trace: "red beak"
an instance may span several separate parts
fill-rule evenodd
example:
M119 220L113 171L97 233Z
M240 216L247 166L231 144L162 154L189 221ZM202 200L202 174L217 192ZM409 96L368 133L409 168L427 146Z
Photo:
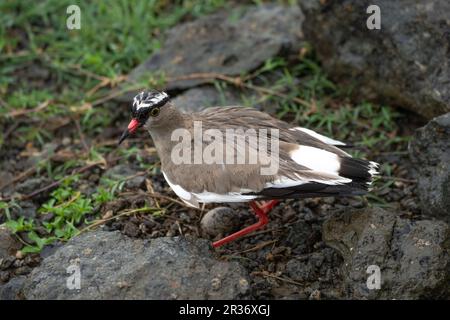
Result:
M137 119L133 118L130 122L127 128L123 133L119 140L118 145L120 145L129 135L134 133L140 125Z

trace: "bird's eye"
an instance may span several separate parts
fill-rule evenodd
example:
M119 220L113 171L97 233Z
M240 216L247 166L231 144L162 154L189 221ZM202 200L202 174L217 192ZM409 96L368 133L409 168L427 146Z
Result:
M156 108L151 109L150 114L152 117L155 117L159 115L160 109L156 107Z

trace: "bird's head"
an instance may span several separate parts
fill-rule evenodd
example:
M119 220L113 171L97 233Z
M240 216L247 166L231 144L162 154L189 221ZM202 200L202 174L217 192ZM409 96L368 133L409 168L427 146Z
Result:
M131 107L132 119L127 128L123 133L119 141L119 144L123 142L129 135L134 133L138 128L144 125L148 122L156 122L161 115L161 109L168 103L170 99L166 92L153 90L151 91L143 91L136 95L133 100L132 109Z

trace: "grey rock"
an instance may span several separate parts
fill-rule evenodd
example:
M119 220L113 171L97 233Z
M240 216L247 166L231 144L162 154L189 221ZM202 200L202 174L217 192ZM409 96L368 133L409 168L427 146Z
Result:
M313 267L309 262L310 261L306 260L301 261L297 259L292 259L287 262L286 267L286 272L290 278L296 281L300 281L301 282L311 280L313 276L315 271Z
M201 226L203 231L210 235L215 236L221 234L225 234L230 232L234 230L240 226L240 219L239 213L228 207L217 207L207 212L203 217L201 221Z
M450 261L449 252L450 230L447 224L441 221L412 221L397 217L394 213L388 212L380 208L366 208L339 215L326 221L323 227L323 238L328 245L338 250L344 259L342 272L349 299L431 299L448 298L450 291ZM379 266L381 274L381 289L368 289L367 283L369 275L367 268L372 265Z
M44 259L39 267L33 270L24 284L23 293L26 299L236 299L248 294L248 276L243 268L236 262L224 262L214 259L207 240L189 240L181 237L171 238L159 238L151 240L131 239L117 232L107 232L98 230L75 237L52 255ZM66 273L66 268L74 264L80 266L81 289L68 290L66 283L70 274Z
M21 249L22 245L5 226L0 226L0 260L2 260L15 255L16 252Z
M430 121L427 125L417 130L409 146L409 151L411 160L416 170L418 193L422 212L427 216L436 218L450 223L450 112Z
M145 182L145 176L143 175L139 176L137 176L131 179L127 180L126 184L125 182L126 187L131 189L135 189L139 188L143 186Z
M13 219L18 219L19 217L23 217L27 219L35 218L37 213L38 207L31 201L21 201L18 207L15 207L15 206L11 208L11 215Z
M22 291L24 282L26 278L25 276L20 276L12 278L9 282L8 282L4 284L0 285L0 301L3 300L14 300L23 299Z
M52 182L50 180L44 177L39 177L37 178L32 178L28 179L21 183L17 185L16 190L18 192L24 194L29 194L34 191Z
M139 188L143 185L145 181L145 175L139 176L135 176L139 171L129 165L123 164L119 164L109 169L103 174L102 179L106 179L105 178L117 181L126 180L125 187L131 189L135 189Z
M290 279L292 279L298 282L307 282L316 283L317 281L324 282L333 283L334 289L341 289L342 281L336 275L340 274L339 269L342 263L342 259L334 249L327 247L320 250L315 251L310 254L299 255L287 262L286 267L286 272Z
M130 73L129 78L131 82L141 79L148 75L165 74L167 82L164 89L171 90L185 89L210 82L211 79L204 78L178 79L181 77L198 73L207 73L211 72L234 76L253 70L263 64L267 59L280 55L285 55L296 51L301 46L301 29L304 18L302 13L298 6L265 5L261 6L240 7L210 15L191 22L182 23L169 30L165 36L166 40L160 51L154 54L146 61ZM135 92L120 98L128 101Z
M231 90L227 90L221 93L215 88L211 86L200 86L202 87L192 88L177 96L172 100L173 104L183 111L188 112L195 112L200 111L208 107L217 106L224 106L239 105L243 103L239 96L236 92Z
M365 24L369 16L365 11L374 2L367 0L325 1L319 0L306 0L299 3L306 17L303 26L305 38L313 44L324 67L334 78L342 84L346 83L358 88L354 92L359 97L365 99L372 98L406 108L427 118L431 118L450 111L450 54L450 20L448 14L450 10L450 2L446 0L420 1L412 0L380 0L376 2L381 12L381 30L369 30Z
M313 246L320 238L320 234L319 230L316 230L314 226L301 220L288 226L285 233L286 241L287 245L292 246L294 254L299 255L309 253L313 250Z

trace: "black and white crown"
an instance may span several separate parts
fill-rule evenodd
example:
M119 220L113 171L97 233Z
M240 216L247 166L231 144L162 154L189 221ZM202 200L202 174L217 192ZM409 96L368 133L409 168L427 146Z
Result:
M142 109L145 108L161 107L169 101L169 97L168 94L162 91L161 92L154 90L150 91L143 91L136 95L133 100L133 112L137 112Z

